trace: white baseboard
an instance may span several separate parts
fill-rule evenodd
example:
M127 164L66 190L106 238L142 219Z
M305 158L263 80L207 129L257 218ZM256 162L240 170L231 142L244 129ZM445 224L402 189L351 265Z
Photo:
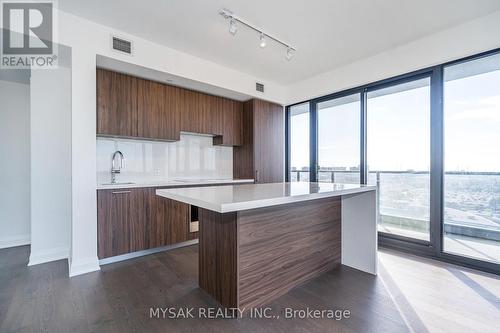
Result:
M151 249L143 250L125 254L112 257L106 258L99 260L99 264L104 265L117 262L135 258L152 254L171 250L176 249L182 247L198 244L198 239L195 239L184 242L166 246Z
M23 235L19 235L8 237L0 238L0 249L19 246L25 245L29 245L31 240L30 234L21 234Z
M45 263L57 260L67 259L69 255L69 250L66 246L61 248L56 248L47 250L39 251L31 251L28 266L31 266Z
M93 257L76 260L68 260L69 262L69 276L71 277L100 270L99 261L97 257L98 256L94 257Z

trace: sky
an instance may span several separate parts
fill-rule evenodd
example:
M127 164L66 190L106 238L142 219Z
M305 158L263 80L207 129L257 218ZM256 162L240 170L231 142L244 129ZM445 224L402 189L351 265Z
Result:
M500 171L500 70L445 82L444 92L445 142L445 171ZM407 170L428 171L430 166L430 99L429 86L423 87L367 99L367 137L368 166L370 170ZM349 167L359 165L359 101L325 109L318 110L318 162L321 167ZM291 118L291 166L299 168L309 165L309 115L305 113Z

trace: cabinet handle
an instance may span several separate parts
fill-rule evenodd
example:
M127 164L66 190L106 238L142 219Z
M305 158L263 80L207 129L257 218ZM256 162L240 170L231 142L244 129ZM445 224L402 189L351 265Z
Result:
M258 170L255 170L255 182L258 183L259 182L258 177Z
M116 191L112 192L112 194L127 194L132 192L130 191Z

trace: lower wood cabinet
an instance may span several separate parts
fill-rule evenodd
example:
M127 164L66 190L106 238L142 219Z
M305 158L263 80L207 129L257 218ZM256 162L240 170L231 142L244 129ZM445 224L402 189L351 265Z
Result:
M118 255L177 243L196 238L194 234L189 232L190 212L190 206L179 202L156 196L155 192L157 188L132 188L134 189L97 190L98 216L98 257L101 259Z

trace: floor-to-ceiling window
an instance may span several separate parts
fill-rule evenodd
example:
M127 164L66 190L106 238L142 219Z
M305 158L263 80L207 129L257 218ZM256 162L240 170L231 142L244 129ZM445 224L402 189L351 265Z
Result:
M445 168L444 183L444 227L443 250L448 253L493 262L500 263L500 54L490 56L445 67L444 72L444 164Z
M430 237L430 77L414 80L381 88L375 88L368 91L367 96L367 153L368 183L378 187L378 230L385 233L429 241Z
M372 184L378 186L379 239L381 243L490 271L500 274L500 49L474 56L328 95L288 107L288 134L289 180ZM311 167L315 172L309 173Z
M317 104L317 137L318 142L317 147L317 157L318 161L317 178L318 182L355 183L360 183L360 93L327 100Z
M289 108L289 127L288 131L289 139L289 172L290 181L309 181L310 143L309 137L310 123L309 102L298 105Z

